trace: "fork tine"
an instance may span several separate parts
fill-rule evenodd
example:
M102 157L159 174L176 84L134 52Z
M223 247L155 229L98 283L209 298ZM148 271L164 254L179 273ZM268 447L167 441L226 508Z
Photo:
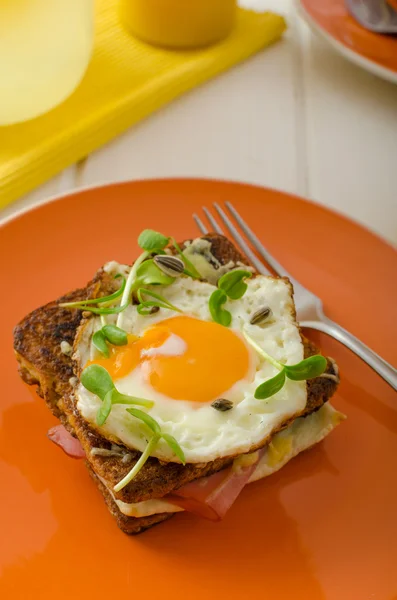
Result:
M208 230L202 221L197 214L193 214L193 218L201 233L205 235L206 234L208 233Z
M260 241L230 202L226 201L225 204L227 208L234 218L248 239L261 256L279 276L287 276L292 280L293 278L279 262L268 252Z
M216 233L224 235L224 233L222 229L219 225L216 220L210 212L206 207L202 207L205 214L213 229Z
M245 255L246 255L257 271L265 275L271 274L265 266L257 257L253 252L239 232L226 214L223 210L218 203L214 203L214 208L218 213L222 221L226 226L229 230L236 243L239 245Z

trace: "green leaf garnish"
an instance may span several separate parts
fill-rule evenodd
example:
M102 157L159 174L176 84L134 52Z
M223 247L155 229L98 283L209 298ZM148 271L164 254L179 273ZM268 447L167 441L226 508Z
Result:
M162 296L156 293L151 290L140 288L137 292L137 297L140 303L137 308L138 313L142 315L146 315L151 314L152 307L164 308L178 312L182 312L179 308L175 306L170 303ZM147 296L154 299L148 301L144 299L143 295Z
M170 238L165 236L160 233L150 229L145 229L147 230L142 231L138 238L138 244L140 247L148 252L151 252L157 249L162 249L166 247L168 243Z
M137 270L136 275L136 280L134 284L135 288L142 285L168 285L172 284L175 280L175 278L171 277L160 270L158 266L154 263L153 259L144 261Z
M92 338L92 342L99 352L101 352L107 359L109 356L109 350L107 344L106 339L102 330L97 330L94 334Z
M113 491L118 492L122 489L137 475L149 458L159 441L161 437L164 439L174 453L184 465L186 462L185 456L183 451L176 439L172 436L165 433L161 433L160 427L157 422L146 413L137 409L126 409L132 415L143 421L154 433L142 455L138 461L126 476L114 486Z
M185 265L186 269L184 270L185 274L193 278L194 279L201 279L202 277L198 270L197 269L193 264L184 254L180 247L177 243L175 239L176 238L171 238L172 243L178 254L183 261Z
M111 411L112 405L112 395L114 390L112 389L106 394L102 403L97 413L96 417L96 421L99 426L102 426L106 421Z
M150 408L154 405L153 401L121 394L115 387L107 393L99 410L98 410L96 419L98 425L102 426L106 421L109 415L114 404L127 404L140 405L145 407Z
M153 401L122 394L115 387L110 375L106 369L102 366L93 364L85 368L82 373L80 379L81 383L86 389L100 398L103 402L97 414L97 425L103 425L110 413L113 404L120 404L139 405L150 408L154 405ZM146 414L138 410L139 414ZM147 415L149 419L152 418Z
M269 362L281 372L257 387L254 396L258 399L264 399L269 397L280 391L285 383L286 378L297 381L306 380L317 377L323 373L327 366L327 360L321 355L316 355L308 358L294 365L284 365L265 352L243 329L242 332L245 338L248 342L263 358Z
M247 290L247 285L244 280L244 279L252 276L251 272L244 270L236 270L225 274L217 281L218 289L213 292L209 300L209 310L214 321L227 327L231 324L232 316L230 312L223 308L224 305L228 298L235 300L241 298Z
M85 368L82 372L80 377L80 381L87 390L96 395L103 401L107 393L114 389L114 384L108 371L100 365L92 364Z
M110 295L102 297L89 299L83 299L78 301L63 303L58 304L61 307L74 308L78 308L83 307L82 310L89 310L84 307L91 304L110 303L119 298L123 294L126 284L126 279L121 274L117 274L114 279L122 278L122 282L120 287L117 291Z
M101 330L104 337L112 344L118 346L126 345L128 342L128 337L126 332L122 329L114 325L105 325Z
M154 419L149 415L139 409L130 408L125 410L136 418L140 420L156 434L160 434L161 430L160 426L155 419Z
M114 486L113 491L118 492L126 486L139 472L147 461L151 454L155 448L159 440L159 436L154 434L147 446L145 450L138 461L130 471L119 483Z
M267 380L256 388L254 396L257 399L264 399L268 398L272 396L281 390L284 386L286 377L285 371L284 369L272 378Z
M287 365L284 367L287 377L292 380L298 381L312 379L322 374L326 369L327 365L327 361L323 355L314 355L294 365Z
M162 433L161 436L163 438L174 453L185 466L186 462L186 461L184 453L182 449L176 439L171 435L166 433Z
M244 295L247 289L247 285L244 281L244 279L252 277L252 273L248 271L244 270L235 270L227 273L220 277L218 281L218 288L224 291L228 297L234 300L239 299Z
M212 317L214 321L226 327L230 325L232 320L232 316L230 312L223 308L223 304L228 300L226 294L223 290L217 289L212 294L209 300L209 309Z

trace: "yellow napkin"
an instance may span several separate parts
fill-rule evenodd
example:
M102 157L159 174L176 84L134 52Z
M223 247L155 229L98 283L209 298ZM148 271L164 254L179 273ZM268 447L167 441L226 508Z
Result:
M283 17L269 13L260 14L239 9L236 27L227 39L215 46L198 51L172 51L155 48L136 40L124 31L118 19L117 8L118 0L98 0L96 18L97 31L93 57L84 79L73 95L60 106L46 114L29 122L7 127L0 127L0 208L31 190L56 174L66 167L81 159L128 128L180 95L248 57L276 40L280 37L285 28Z

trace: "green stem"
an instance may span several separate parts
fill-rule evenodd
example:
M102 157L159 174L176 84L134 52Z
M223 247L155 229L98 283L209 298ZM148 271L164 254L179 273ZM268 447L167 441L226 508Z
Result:
M114 307L107 308L93 307L91 305L87 306L85 305L81 305L77 307L73 307L83 311L88 311L98 315L103 314L118 314L122 312L127 308L128 304L125 304L125 305Z
M102 314L100 315L101 325L104 326L107 324L106 317Z
M123 305L129 303L134 283L136 277L136 273L139 267L149 255L149 252L144 251L138 258L133 265L128 276L120 304ZM123 314L119 313L116 324L118 327L122 328Z
M63 303L58 304L60 307L73 308L78 308L80 309L82 305L98 304L102 304L104 306L108 306L112 304L116 299L120 297L123 292L125 288L126 283L126 279L120 275L116 275L115 279L122 277L122 283L120 287L117 291L112 294L108 296L96 298L84 299L78 301Z
M151 439L147 446L145 450L138 461L126 476L117 484L113 488L115 492L119 492L135 477L142 468L150 456L155 447L160 439L160 435L154 435Z
M138 405L143 406L148 408L152 408L154 406L154 402L143 398L133 397L135 396L129 396L121 393L115 388L114 396L112 399L112 403L115 404Z
M149 307L152 306L157 306L161 308L167 308L180 313L184 311L173 305L165 298L159 294L145 288L138 288L137 293L137 297L140 303L140 305ZM156 302L149 301L145 301L143 297L143 293L152 298L155 298Z
M193 264L184 254L182 250L175 240L175 238L171 238L171 240L180 257L183 261L185 265L188 269L189 270L185 269L187 275L188 275L194 279L201 279L202 277L201 275Z
M284 365L276 360L271 356L264 351L246 332L243 328L242 331L243 335L247 341L263 358L269 362L280 371L284 369Z

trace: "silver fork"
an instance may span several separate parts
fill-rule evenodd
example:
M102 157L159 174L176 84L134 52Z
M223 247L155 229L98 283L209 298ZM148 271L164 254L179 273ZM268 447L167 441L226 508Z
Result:
M340 342L352 351L364 361L386 381L393 389L397 390L397 370L357 338L342 327L325 316L321 299L316 296L297 281L265 248L257 237L230 202L224 202L228 213L217 203L212 204L220 220L229 231L236 244L249 260L258 272L267 275L272 274L252 250L246 239L276 274L288 277L294 286L294 295L298 321L302 327L317 330L327 334ZM213 231L224 235L223 229L208 208L203 207L203 211L209 222ZM207 235L208 229L198 215L194 214L193 218L201 233ZM236 226L235 221L245 235L246 240Z

